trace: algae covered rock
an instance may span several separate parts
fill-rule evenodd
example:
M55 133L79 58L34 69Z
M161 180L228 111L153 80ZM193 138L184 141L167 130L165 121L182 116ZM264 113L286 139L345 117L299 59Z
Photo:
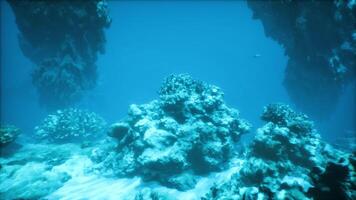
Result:
M324 156L328 158L325 164L321 167L316 167L311 170L310 176L314 183L314 187L309 190L308 194L316 200L329 199L351 200L356 199L356 158L355 153L351 154L345 153L335 149L328 145L326 145L323 152Z
M73 108L68 108L70 109L59 110L53 114L48 115L43 121L40 126L35 127L35 136L41 140L45 140L49 142L55 143L78 142L82 142L86 140L90 140L97 139L103 136L106 131L106 123L104 119L96 114L92 112L87 111Z
M19 30L19 45L24 55L36 66L32 75L33 83L38 91L41 105L51 110L62 108L70 106L79 101L85 92L95 87L97 79L97 70L96 61L99 53L104 53L106 40L104 30L110 26L111 20L109 16L108 3L104 0L58 0L54 1L40 0L33 1L13 0L7 0L11 7L16 18L16 23Z
M355 184L353 183L355 179L355 169L349 160L351 155L338 151L321 141L320 137L316 130L313 128L313 124L306 115L293 111L289 106L281 104L271 104L266 107L261 118L267 122L263 127L257 130L257 134L247 150L247 154L244 162L239 172L234 174L231 179L222 184L214 186L205 198L208 199L316 199L323 199L323 197L334 197L331 199L351 199L355 198ZM339 177L333 180L333 177Z
M19 134L21 133L20 129L14 126L8 125L4 125L6 126L1 125L0 130L0 148L4 147L9 144L14 142Z
M307 116L301 113L298 113L292 110L289 106L281 104L271 104L265 108L261 118L269 123L257 130L257 133L251 145L251 155L274 161L279 161L284 162L289 161L296 165L299 165L303 167L312 167L318 164L318 157L317 157L321 147L320 136L313 127L313 122L309 120Z
M242 134L248 131L250 126L245 120L241 119L237 110L230 108L224 103L222 91L217 87L193 79L188 75L183 74L169 76L165 81L159 92L160 98L147 104L139 105L131 105L126 119L113 125L109 135L117 139L118 143L115 159L116 173L122 176L135 175L141 176L146 180L152 180L157 181L167 186L185 190L194 186L196 182L195 175L199 175L222 169L229 160L234 151L234 145Z
M253 18L261 21L263 26L265 35L276 41L284 47L285 53L288 57L288 61L286 65L284 84L290 97L297 106L305 112L314 117L325 118L331 114L335 109L345 86L352 84L356 77L356 34L355 30L356 10L356 4L354 0L338 1L309 1L287 0L272 0L264 1L248 0L247 5L252 10Z

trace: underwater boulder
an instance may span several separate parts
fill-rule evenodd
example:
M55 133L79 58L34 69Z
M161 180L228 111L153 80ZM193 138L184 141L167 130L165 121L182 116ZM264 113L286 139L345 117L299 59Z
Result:
M14 142L19 134L21 133L20 129L14 126L10 125L1 125L0 130L0 150L4 147Z
M21 133L21 130L18 128L12 125L1 125L0 130L0 157L5 157L10 156L23 146L22 145L17 143L16 140ZM0 168L1 170L1 165Z
M308 195L312 197L317 200L327 199L331 199L350 200L356 199L356 167L355 162L356 160L355 153L351 154L347 153L337 150L330 146L326 145L323 152L324 156L328 158L322 166L316 167L311 170L310 176L314 183L314 187L313 187L308 191Z
M124 123L116 123L112 125L111 124L110 131L109 130L108 135L114 138L115 138L120 141L128 132L130 127L129 126L128 124Z
M318 158L317 157L321 147L320 136L313 127L313 122L304 114L293 111L288 105L280 104L270 104L264 108L264 111L261 118L268 123L257 131L257 133L251 145L251 153L255 156L276 161L290 161L294 164L309 168L317 165Z
M336 150L322 141L319 135L312 125L313 124L306 115L293 111L289 106L281 104L272 104L265 107L261 118L267 122L263 127L258 129L255 137L246 151L246 156L244 161L240 170L223 183L213 186L204 199L233 199L324 199L321 197L336 197L332 199L351 199L355 198L355 169L348 158L352 158L352 155Z
M118 163L105 166L117 166L114 170L119 176L137 175L148 181L157 181L164 185L182 190L188 189L194 186L196 182L194 176L220 170L224 167L234 153L234 144L238 141L240 136L248 131L250 126L245 120L241 119L237 110L228 107L223 100L223 94L218 87L195 80L187 74L170 75L164 82L159 92L160 98L147 104L139 105L131 105L128 112L128 116L125 120L113 125L110 135L118 140L118 145L116 149L116 155L111 162Z
M90 140L99 139L103 137L106 130L106 121L101 117L95 113L83 110L72 108L61 110L47 116L40 125L35 127L35 135L39 140L46 141L50 143L54 143L83 142Z

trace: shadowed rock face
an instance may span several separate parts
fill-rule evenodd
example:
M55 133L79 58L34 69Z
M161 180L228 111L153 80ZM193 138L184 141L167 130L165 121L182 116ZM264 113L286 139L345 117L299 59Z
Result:
M237 110L228 107L223 100L223 94L220 88L192 79L189 75L171 75L165 81L159 92L160 98L147 104L130 106L127 119L113 125L109 135L117 139L118 147L104 162L105 170L112 170L121 176L136 175L141 176L144 180L157 181L164 185L181 190L191 189L196 183L195 177L209 172L222 170L226 165L234 153L234 146L242 134L248 131L250 126L245 120L241 119Z
M19 43L23 54L33 62L36 66L32 76L34 85L38 88L41 104L50 109L60 108L71 105L80 99L84 92L94 87L96 84L97 75L95 63L97 59L97 53L104 53L105 38L104 29L109 27L111 20L108 15L107 5L105 0L82 0L72 1L68 0L46 1L32 1L8 0L15 14L17 25L20 31L19 38Z
M261 118L267 122L263 127L258 129L256 136L247 150L246 157L240 171L234 174L231 179L222 184L213 187L205 199L296 199L335 199L350 200L356 198L355 187L355 160L354 156L337 150L321 141L319 134L313 127L312 123L306 115L293 111L289 106L281 104L271 104L266 107Z
M20 133L21 132L20 129L19 129L14 126L8 125L5 126L1 125L0 128L0 150L1 152L2 148L11 143L15 142L15 141L17 137ZM0 151L0 157L1 155L2 151L1 153Z
M289 94L292 99L300 109L314 117L321 118L329 115L334 109L344 86L356 78L356 30L354 25L356 18L356 6L354 1L312 1L280 0L260 1L248 0L248 6L253 10L253 18L261 20L265 31L266 36L270 37L275 40L283 46L286 54L289 58L286 69L285 74L284 84Z

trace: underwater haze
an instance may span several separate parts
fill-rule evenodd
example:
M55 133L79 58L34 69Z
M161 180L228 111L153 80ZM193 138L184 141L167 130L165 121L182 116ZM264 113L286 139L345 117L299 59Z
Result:
M1 2L1 94L0 199L326 199L331 196L335 199L356 199L355 155L356 133L356 41L355 17L356 4L352 1L338 2L258 1L109 1L102 0L76 1L64 0L56 1L9 0Z

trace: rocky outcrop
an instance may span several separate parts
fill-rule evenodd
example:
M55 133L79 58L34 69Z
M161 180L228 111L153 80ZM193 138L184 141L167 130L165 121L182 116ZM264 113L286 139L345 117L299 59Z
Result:
M319 118L325 118L333 111L337 104L340 95L345 85L355 80L356 74L356 30L354 25L356 18L356 5L354 1L312 1L280 0L258 1L250 0L246 2L253 12L253 18L261 20L266 35L279 43L284 47L286 55L289 57L285 73L284 84L291 98L300 109L314 117Z
M70 109L59 110L53 114L48 115L43 121L41 125L35 127L35 135L39 140L46 141L52 143L61 143L76 142L74 143L89 141L95 139L102 138L106 131L106 123L104 119L96 114L92 112L77 109L73 108L68 108Z
M105 0L84 0L72 1L68 0L48 1L43 0L35 1L8 0L15 15L18 28L20 32L19 37L19 41L23 54L33 62L36 66L32 76L34 85L37 87L42 105L50 109L62 108L71 105L80 99L84 92L94 87L96 84L97 75L95 63L97 59L97 53L104 53L105 38L104 29L109 27L111 20L108 14L107 4Z
M356 161L355 152L352 154L346 154L340 151L337 151L329 146L324 149L323 155L328 158L327 162L321 167L316 167L312 169L309 175L314 183L314 187L313 187L308 191L308 195L312 197L317 200L330 199L350 200L356 198Z
M2 125L0 128L0 149L6 146L11 143L15 142L16 139L21 132L20 129L14 126L8 125Z
M306 115L294 112L290 107L282 104L274 104L266 107L262 117L268 123L259 129L253 141L249 147L246 157L240 171L232 176L231 179L220 185L214 186L206 197L206 199L226 199L230 198L235 199L322 199L327 196L333 199L353 199L356 197L355 188L355 166L351 164L354 159L351 155L336 150L321 141L319 135L313 127L311 122Z
M234 145L239 139L241 135L249 130L250 126L245 120L241 119L237 110L228 107L223 100L223 94L220 88L192 79L189 75L172 75L166 79L159 92L160 99L143 105L131 105L126 119L113 125L109 135L117 139L118 143L115 153L110 153L103 164L121 176L140 175L144 180L157 181L164 185L181 190L185 190L194 187L196 182L195 177L201 175L220 170L224 168L234 152Z

